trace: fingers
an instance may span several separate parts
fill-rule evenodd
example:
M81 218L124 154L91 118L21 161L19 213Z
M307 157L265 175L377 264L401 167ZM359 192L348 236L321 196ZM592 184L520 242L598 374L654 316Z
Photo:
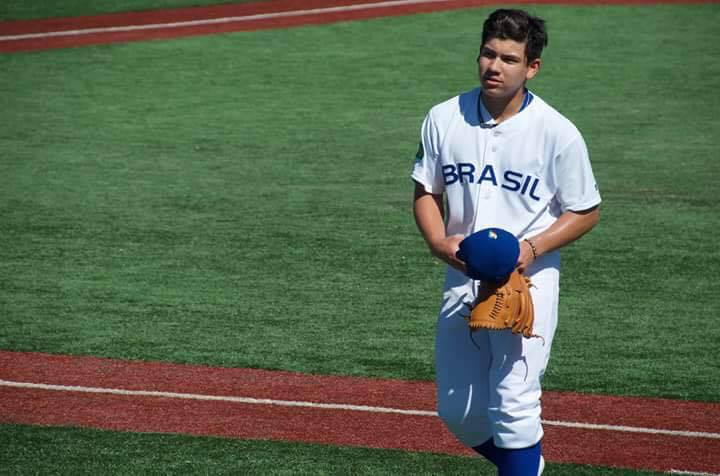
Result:
M522 275L534 260L534 256L531 247L527 242L523 241L520 244L520 252L518 258L516 268Z
M465 262L456 256L459 249L460 242L464 239L464 235L451 235L437 242L433 247L433 254L454 268L466 274L467 269Z

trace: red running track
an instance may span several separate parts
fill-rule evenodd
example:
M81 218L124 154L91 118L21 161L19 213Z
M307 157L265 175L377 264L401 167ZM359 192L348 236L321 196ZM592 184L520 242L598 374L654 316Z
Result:
M8 21L0 23L0 52L16 52L133 41L140 41L253 30L278 28L431 12L445 10L489 6L500 2L496 0L276 0L256 3L234 4L110 14L94 16ZM591 5L604 4L713 3L718 0L514 0L514 4L539 3Z
M250 439L269 439L467 455L473 454L460 446L432 413L435 405L434 387L431 383L298 374L292 372L221 368L153 362L118 361L109 359L0 351L0 423L75 426L127 431L162 432ZM666 471L720 472L720 404L645 398L613 397L572 393L546 392L543 401L546 435L543 445L547 461ZM367 406L411 411L415 414L382 413ZM365 406L364 411L337 407L327 408L329 404ZM173 392L173 395L140 395L132 392ZM234 396L273 401L230 401ZM306 402L302 407L282 405L282 401ZM224 400L201 400L201 396L221 396ZM100 389L122 389L126 394L112 393ZM60 387L40 388L28 384L42 384ZM627 427L641 429L642 433L629 432ZM602 430L591 425L605 425Z

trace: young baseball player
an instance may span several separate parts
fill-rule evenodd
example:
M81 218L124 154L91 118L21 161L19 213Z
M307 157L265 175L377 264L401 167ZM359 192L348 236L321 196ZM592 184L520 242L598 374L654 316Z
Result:
M438 320L435 352L438 413L447 426L464 445L473 448L497 466L499 476L535 476L542 473L544 462L541 453L541 382L548 360L557 322L560 258L558 250L588 232L598 223L600 198L583 137L573 124L525 86L540 70L542 49L548 44L544 21L520 10L498 9L484 23L478 62L480 86L433 107L423 121L420 146L412 173L415 184L414 211L416 222L433 255L448 263L442 302ZM535 308L534 332L543 338L527 338L507 330L468 330L466 304L474 300L478 284L466 275L465 263L456 257L460 240L474 232L491 226L507 230L520 240L520 252L516 267L533 281L531 293Z

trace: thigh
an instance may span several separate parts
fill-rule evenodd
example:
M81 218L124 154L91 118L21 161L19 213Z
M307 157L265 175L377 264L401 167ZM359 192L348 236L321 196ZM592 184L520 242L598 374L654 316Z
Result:
M494 425L494 434L496 445L507 448L519 448L531 446L541 439L543 433L540 421L541 381L548 363L552 343L557 323L557 308L559 289L559 273L557 267L547 267L531 275L533 285L531 289L535 310L534 332L543 338L526 338L508 331L493 332L489 334L489 343L491 350L491 367L489 373L489 387L488 406L490 418Z
M441 314L437 323L435 345L436 382L439 387L448 388L483 383L487 381L491 357L487 331L481 331L471 332L462 312Z
M476 332L471 335L466 318L470 313L469 305L474 299L473 283L462 273L453 269L449 269L446 278L443 300L437 322L435 344L436 383L440 387L446 388L474 384L486 380L490 359L489 348L486 341L487 336Z
M437 404L438 414L451 432L465 445L470 447L479 445L492 437L492 429L488 415L488 379L490 364L490 356L487 331L480 330L470 333L470 329L462 315L458 313L440 315L438 320L435 351Z

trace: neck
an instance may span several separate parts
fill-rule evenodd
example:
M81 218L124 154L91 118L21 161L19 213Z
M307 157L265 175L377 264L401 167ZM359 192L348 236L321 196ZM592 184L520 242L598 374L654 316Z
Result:
M521 88L516 94L509 98L496 98L488 97L483 93L482 97L483 103L487 110L498 124L510 118L519 112L522 107L523 102L525 98L525 88Z

